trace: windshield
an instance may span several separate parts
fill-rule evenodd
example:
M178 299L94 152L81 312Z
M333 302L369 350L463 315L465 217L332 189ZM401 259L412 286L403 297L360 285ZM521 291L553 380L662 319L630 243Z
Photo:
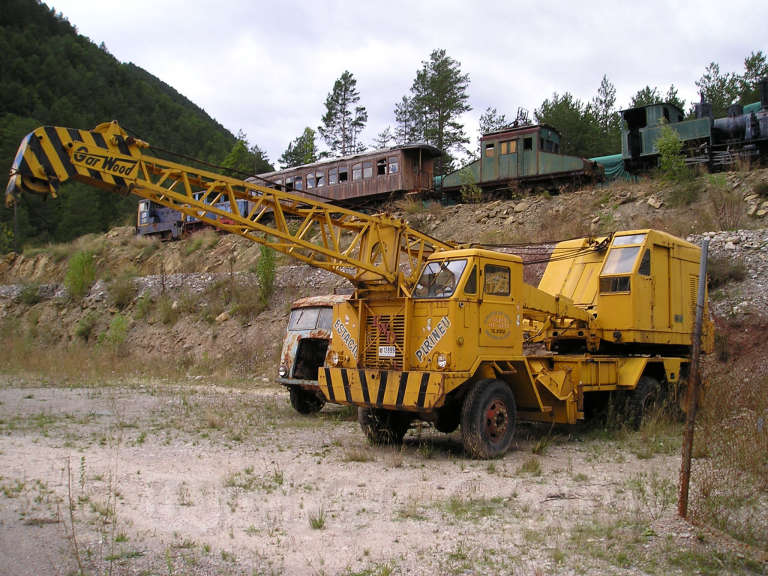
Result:
M299 308L292 310L290 317L288 331L298 331L313 330L317 329L330 331L333 311L331 307L323 307L319 308Z
M634 247L616 248L612 248L606 260L602 271L602 275L627 274L631 272L640 250L641 246L632 246Z
M466 266L467 261L464 259L438 262L430 262L425 267L413 294L414 298L448 298L453 294L457 285Z

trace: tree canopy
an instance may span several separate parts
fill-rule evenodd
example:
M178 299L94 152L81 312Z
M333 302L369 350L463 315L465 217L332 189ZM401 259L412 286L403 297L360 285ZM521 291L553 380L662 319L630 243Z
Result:
M281 168L290 168L316 162L320 156L315 142L315 131L308 127L306 127L301 135L296 138L290 143L279 160Z
M360 94L356 87L357 81L349 71L344 71L339 79L335 81L332 91L328 95L325 102L326 113L322 116L322 125L318 127L318 131L330 149L332 155L343 156L364 151L366 145L358 138L367 123L368 116L366 108L357 104L360 100Z

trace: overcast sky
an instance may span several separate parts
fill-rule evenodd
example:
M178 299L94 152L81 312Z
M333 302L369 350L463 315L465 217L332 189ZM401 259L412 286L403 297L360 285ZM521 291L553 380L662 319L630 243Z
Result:
M411 0L350 1L136 0L125 2L99 0L45 0L95 43L103 42L117 59L138 65L168 83L233 132L244 129L251 144L258 144L275 164L287 145L308 126L316 129L324 112L324 102L334 83L345 69L353 74L369 119L363 138L368 143L388 125L394 126L393 107L409 90L417 70L434 48L444 48L470 77L469 96L473 110L464 116L466 131L475 137L480 114L490 105L513 119L520 105L532 111L554 92L569 92L586 102L594 96L604 73L616 87L618 107L625 107L634 93L646 85L657 86L664 92L673 82L688 105L697 98L695 83L710 61L718 62L723 72L743 72L743 59L753 51L768 53L768 2L755 0L661 2L654 0L638 1L522 2L514 0L474 2Z

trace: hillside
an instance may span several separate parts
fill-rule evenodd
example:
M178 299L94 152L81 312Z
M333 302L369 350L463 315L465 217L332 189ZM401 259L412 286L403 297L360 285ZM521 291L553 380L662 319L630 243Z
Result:
M29 250L0 262L0 318L9 333L43 336L46 346L94 345L100 334L106 334L116 315L126 319L128 328L121 346L126 357L154 358L162 365L171 357L193 371L199 363L209 370L231 371L231 367L217 362L237 352L250 356L250 361L236 370L242 376L272 376L291 300L302 296L352 290L347 281L279 257L275 292L265 311L257 302L258 282L255 272L260 247L244 239L206 231L179 242L161 243L156 240L135 237L131 227L122 227L101 235L88 235L70 243ZM672 186L651 180L634 183L621 183L549 197L524 194L480 204L442 205L401 200L387 207L389 211L404 217L414 226L438 238L510 246L502 249L520 253L528 260L545 257L552 246L542 242L621 229L656 227L699 242L703 233L712 235L712 310L724 321L743 316L760 324L768 318L768 268L766 248L768 170L701 177L691 184ZM96 282L82 301L68 296L63 285L70 257L79 251L87 251L95 255ZM543 266L526 266L526 280L536 283ZM513 246L533 242L534 247Z
M89 128L105 121L117 120L125 127L154 146L219 164L236 143L235 137L199 107L159 79L131 63L120 62L108 52L107 47L95 45L66 20L65 16L37 0L6 0L0 13L0 103L0 188L6 189L7 173L22 137L41 124ZM88 232L103 232L133 216L136 200L103 193L79 184L69 184L63 200L44 203L38 198L26 198L19 208L19 233L21 241L67 241ZM8 231L13 230L13 212L3 206L0 210L0 253L9 249Z

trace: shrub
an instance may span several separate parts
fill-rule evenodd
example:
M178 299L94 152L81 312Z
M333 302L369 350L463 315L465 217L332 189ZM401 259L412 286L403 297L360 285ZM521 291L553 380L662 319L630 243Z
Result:
M92 334L94 328L97 321L97 315L93 312L89 312L86 316L82 317L78 322L75 328L75 336L87 342Z
M260 286L260 295L261 303L266 306L270 299L273 293L276 268L276 264L275 251L271 248L262 244L260 247L260 257L257 263L256 273Z
M116 353L120 347L126 340L129 326L129 322L127 318L121 314L117 314L113 317L108 330L99 336L99 344L103 344L109 346Z
M94 282L95 278L95 269L92 252L87 251L78 251L69 260L68 267L64 282L71 296L78 299L87 294Z
M138 320L142 320L148 316L152 305L152 301L150 295L144 295L138 298L134 317Z
M476 183L473 173L469 168L464 168L459 173L459 177L461 185L460 191L463 203L476 203L482 201L482 190Z
M24 285L18 299L25 305L30 306L37 304L40 300L39 285L35 283Z
M110 284L109 289L110 298L112 302L119 310L123 310L132 303L136 293L136 288L133 277L129 275L122 275L117 278Z
M668 126L663 126L659 137L656 142L656 146L659 152L659 167L662 178L669 181L676 182L684 182L690 180L692 176L685 163L685 157L683 153L683 143L676 131Z

